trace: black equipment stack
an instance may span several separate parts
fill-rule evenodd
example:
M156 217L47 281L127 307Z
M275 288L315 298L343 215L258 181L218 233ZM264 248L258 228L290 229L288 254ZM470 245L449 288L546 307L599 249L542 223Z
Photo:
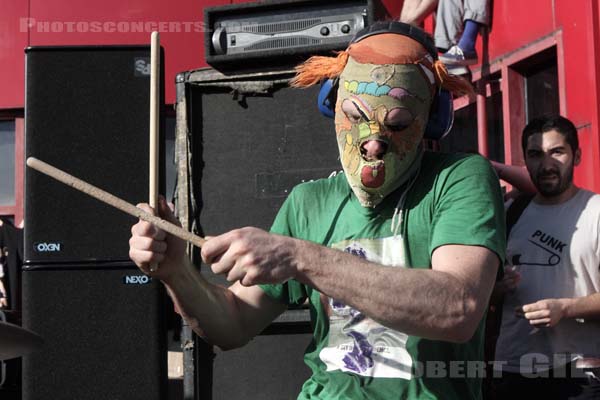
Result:
M25 227L23 281L23 326L41 335L45 341L44 349L23 358L23 399L166 399L167 374L164 290L161 284L150 280L135 267L128 257L129 230L135 219L31 169L27 169L25 177ZM26 50L26 156L40 159L135 204L148 199L149 60L150 46L33 47Z

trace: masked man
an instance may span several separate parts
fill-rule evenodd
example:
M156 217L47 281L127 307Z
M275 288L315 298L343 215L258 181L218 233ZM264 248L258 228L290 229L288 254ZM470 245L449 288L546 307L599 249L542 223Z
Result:
M130 256L143 271L163 281L183 316L205 340L226 349L243 346L289 306L309 301L314 334L304 358L313 375L304 385L298 399L479 399L482 350L482 319L500 261L504 260L504 227L502 200L497 178L486 160L476 155L446 155L424 152L421 144L433 100L441 86L459 92L469 90L463 81L447 74L445 69L424 46L434 47L424 32L397 22L373 24L336 57L314 57L298 68L295 86L306 86L327 78L338 78L335 123L343 174L297 186L279 211L270 233L254 228L241 228L207 240L201 255L215 273L223 274L234 284L227 289L208 284L184 256L184 243L141 221L132 228ZM176 221L163 201L158 210L163 217ZM151 262L160 264L155 272L148 270Z

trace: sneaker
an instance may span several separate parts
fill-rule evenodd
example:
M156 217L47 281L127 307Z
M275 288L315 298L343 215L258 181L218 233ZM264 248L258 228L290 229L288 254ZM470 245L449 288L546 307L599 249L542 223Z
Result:
M454 45L445 53L439 56L440 60L447 65L457 65L464 66L476 64L478 61L476 50L464 52L461 48L456 45Z

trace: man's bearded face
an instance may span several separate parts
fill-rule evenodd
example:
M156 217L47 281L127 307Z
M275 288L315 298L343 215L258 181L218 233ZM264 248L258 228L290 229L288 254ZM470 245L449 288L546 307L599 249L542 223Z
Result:
M396 189L405 181L407 171L417 157L418 149L426 127L432 98L431 85L421 66L414 64L389 64L385 65L361 64L350 58L340 77L335 120L338 143L342 165L349 183L361 204L366 207L374 207L386 196Z
M541 195L548 198L558 197L573 185L574 168L579 162L579 156L578 152L574 152L564 135L554 129L550 131L531 135L528 139L525 156L526 165L532 181Z

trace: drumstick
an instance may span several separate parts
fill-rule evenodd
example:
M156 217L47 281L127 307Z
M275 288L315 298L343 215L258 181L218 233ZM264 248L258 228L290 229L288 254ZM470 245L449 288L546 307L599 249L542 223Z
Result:
M150 104L149 139L149 205L156 210L158 202L158 182L159 142L158 138L159 122L159 76L160 64L159 51L160 47L159 38L159 33L155 31L151 33L151 63L150 86ZM158 267L157 263L151 263L149 267L150 271L154 272Z
M71 175L59 169L33 157L29 157L26 162L28 166L63 183L109 205L133 216L153 224L163 230L200 248L205 243L205 239L189 232L178 226L151 214L101 189Z
M149 136L150 149L149 160L149 203L151 207L156 208L158 197L158 165L159 145L158 141L159 119L159 70L160 66L159 51L159 32L152 32L151 37L151 63L150 86L150 113Z

